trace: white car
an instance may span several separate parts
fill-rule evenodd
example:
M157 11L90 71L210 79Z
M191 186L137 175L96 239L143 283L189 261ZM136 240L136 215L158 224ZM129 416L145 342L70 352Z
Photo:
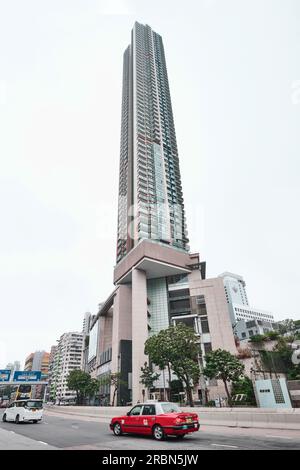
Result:
M37 423L42 420L43 412L43 400L28 399L26 400L20 400L12 402L5 410L2 419L3 422L12 421L18 424L24 422L32 421L33 423Z

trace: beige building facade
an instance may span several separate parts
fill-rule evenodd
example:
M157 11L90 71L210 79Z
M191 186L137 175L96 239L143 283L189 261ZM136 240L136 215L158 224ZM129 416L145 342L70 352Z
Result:
M98 332L97 350L96 355L91 361L90 371L93 377L100 377L110 373L120 373L124 383L119 389L117 399L119 404L134 403L145 400L145 394L140 380L141 368L148 359L144 352L144 346L147 338L172 324L176 325L179 321L193 328L198 337L202 355L202 363L199 367L205 365L205 355L211 351L219 348L227 350L233 354L237 353L222 281L220 278L205 279L205 263L200 262L199 255L180 252L173 248L157 244L149 240L142 240L117 266L114 273L115 289L109 298L102 304L91 329L97 328ZM205 381L205 386L203 380L201 386L195 385L195 398L203 403L207 400L225 396L223 385L214 381ZM157 383L157 389L163 387L161 378ZM109 390L106 389L104 395L109 395Z

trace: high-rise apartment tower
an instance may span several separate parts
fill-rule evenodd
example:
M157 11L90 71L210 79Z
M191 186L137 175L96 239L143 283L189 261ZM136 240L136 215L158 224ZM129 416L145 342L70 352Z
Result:
M181 322L193 328L198 336L201 350L201 361L205 359L205 354L218 347L234 353L236 349L222 279L205 280L205 263L201 262L198 253L189 253L176 139L163 43L162 38L148 26L135 23L131 36L131 43L125 51L123 61L123 84L118 216L117 261L114 271L115 290L101 305L97 314L90 325L86 369L96 377L104 378L111 373L119 373L123 383L117 393L117 404L142 401L147 393L141 381L141 367L150 360L145 354L144 347L148 337L170 326ZM206 385L203 381L195 386L195 396L205 404L206 397ZM156 392L164 399L165 382L163 372L155 385ZM221 383L211 384L210 397L218 396L225 391ZM106 405L114 394L112 390L101 389L101 402Z
M131 37L131 43L124 52L123 65L123 83L119 191L117 257L117 263L142 239L150 239L188 251L188 245L178 154L166 63L162 38L147 25L135 23Z

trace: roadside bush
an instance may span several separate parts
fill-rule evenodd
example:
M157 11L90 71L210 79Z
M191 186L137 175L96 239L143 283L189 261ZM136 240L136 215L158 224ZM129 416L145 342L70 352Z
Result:
M208 407L215 407L216 405L214 400L209 400L206 404L205 406Z

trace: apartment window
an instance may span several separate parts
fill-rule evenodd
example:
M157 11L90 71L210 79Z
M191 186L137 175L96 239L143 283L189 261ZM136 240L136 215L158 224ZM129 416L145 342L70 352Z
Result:
M179 322L180 322L186 325L186 326L194 329L195 327L194 317L179 317L175 319L175 324Z
M205 355L211 352L212 352L212 344L210 343L204 343L204 347Z
M189 296L189 289L179 289L177 290L169 291L169 298L178 297Z
M201 329L203 334L208 333L209 333L209 326L207 318L201 318Z
M196 313L200 316L207 316L207 311L206 306L205 299L203 295L199 296L195 296L191 297L192 312L195 313Z
M171 311L176 310L183 310L190 309L190 303L189 299L184 299L180 300L171 300L170 303L170 307Z

